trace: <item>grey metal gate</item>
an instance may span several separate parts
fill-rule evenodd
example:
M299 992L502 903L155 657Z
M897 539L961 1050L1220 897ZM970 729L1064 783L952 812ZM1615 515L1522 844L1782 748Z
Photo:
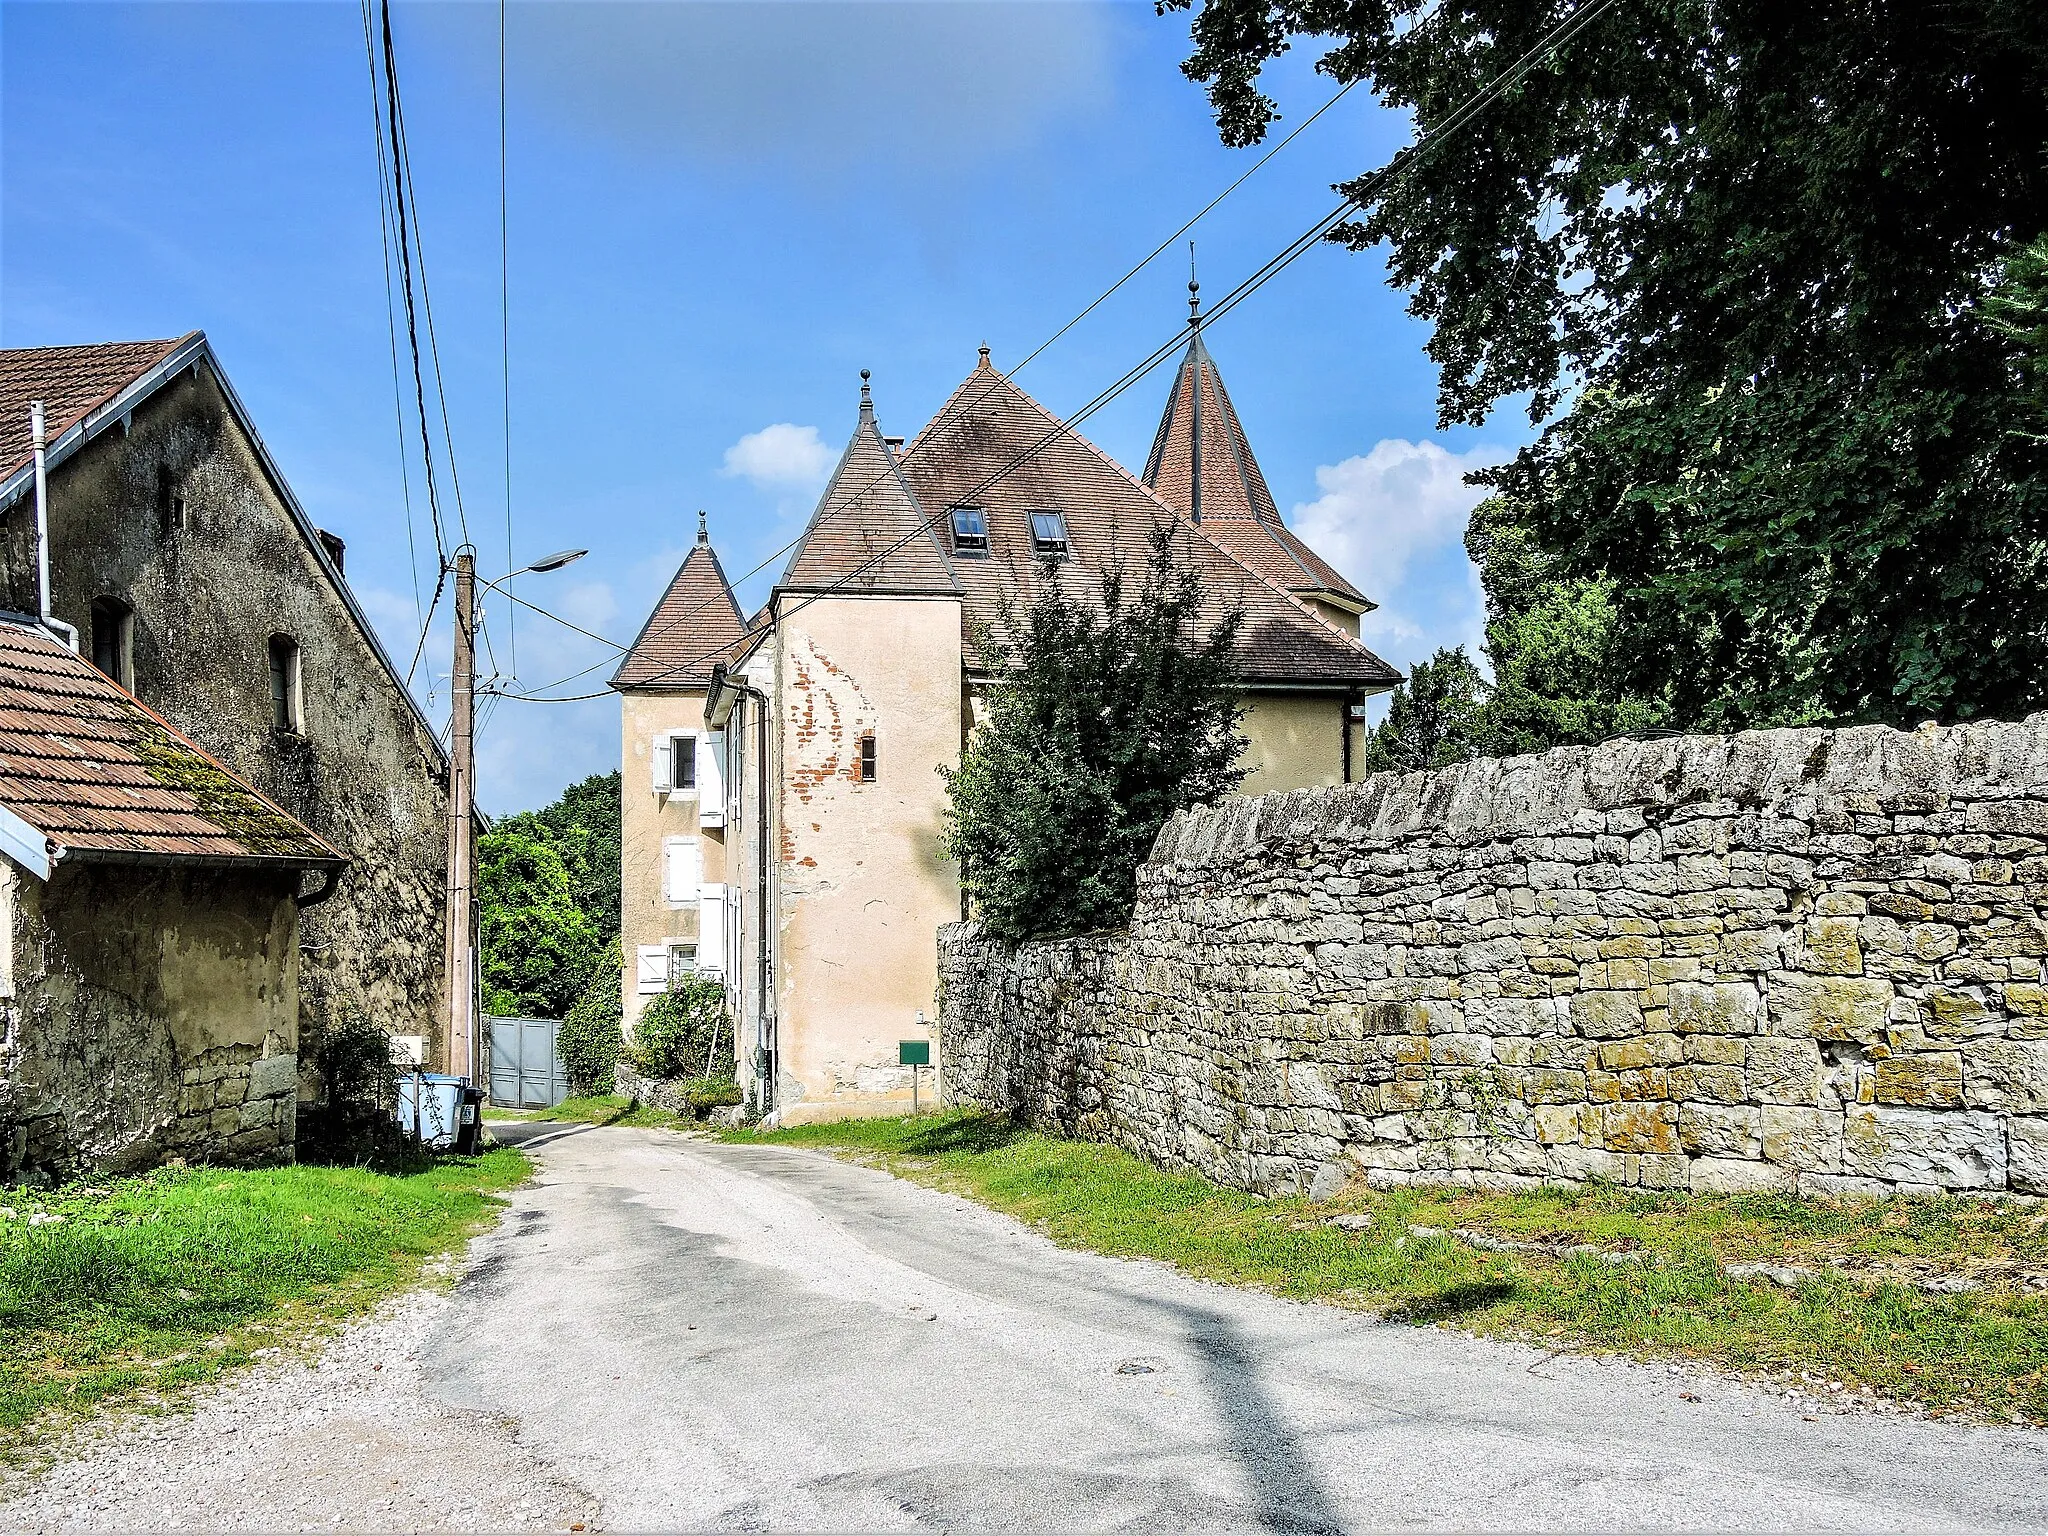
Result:
M568 1094L566 1075L558 1052L558 1020L495 1017L491 1019L490 1100L495 1107L528 1109L545 1108L561 1102Z

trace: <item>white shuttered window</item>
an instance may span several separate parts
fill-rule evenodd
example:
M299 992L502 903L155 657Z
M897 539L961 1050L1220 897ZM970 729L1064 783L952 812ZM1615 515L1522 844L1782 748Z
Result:
M636 946L636 992L640 995L656 994L666 990L668 975L668 946L664 944Z
M663 877L665 898L671 905L689 905L697 902L701 883L701 851L696 837L665 837L663 844Z
M699 903L698 965L700 971L715 969L722 973L725 954L726 887L720 884L702 886Z

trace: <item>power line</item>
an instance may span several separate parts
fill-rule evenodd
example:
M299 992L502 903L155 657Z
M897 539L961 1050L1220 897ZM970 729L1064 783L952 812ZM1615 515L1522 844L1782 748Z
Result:
M427 625L421 592L414 509L410 499L409 465L405 447L405 425L396 338L396 315L392 296L391 247L391 221L387 186L383 130L369 0L362 0L361 6L373 118L373 141L376 154L381 243L387 315L387 334L391 361L399 468L408 539L408 554L416 612L422 633Z
M506 0L499 0L499 196L501 260L501 374L503 389L504 482L507 570L514 564L513 543L511 412L509 361L509 259L507 173L507 149ZM508 611L508 659L512 676L517 677L516 646L516 615ZM510 597L509 584L505 594Z
M1009 370L1007 377L1013 377L1072 330L1257 172L1347 94L1359 81L1345 83L1295 129L1271 148L1191 217ZM909 450L895 461L898 466L912 458L939 427L988 398L993 389L929 424ZM811 530L808 526L805 531L776 549L739 577L740 584L769 567L801 543ZM822 516L842 516L852 511L881 480L864 487L842 505ZM667 632L710 606L708 601L670 619L650 635ZM543 689L558 687L588 674L605 663L600 661L547 685ZM531 701L545 701L538 695L508 695ZM583 695L578 698L598 697L603 695Z
M1572 15L1552 29L1513 64L1452 111L1436 128L1396 154L1386 166L1359 180L1354 191L1216 303L1207 318L1213 324L1326 237L1355 210L1442 141L1456 134L1554 49L1569 41L1618 0L1587 0ZM979 496L1133 386L1181 346L1184 332L1178 332L1084 406L965 494L963 501ZM791 614L834 592L937 525L929 517L819 592L806 595L790 609ZM773 626L780 616L771 616L762 626L688 660L666 667L647 682L671 677L732 650ZM531 702L572 702L606 696L602 692L564 697L529 694L507 695ZM934 422L896 465L905 461L933 436L940 422ZM857 492L841 510L847 510L887 478L883 476ZM676 617L669 628L711 605L709 600ZM558 687L595 669L597 664L547 686ZM808 531L769 557L771 561L808 535ZM765 561L746 574L750 576L769 563Z

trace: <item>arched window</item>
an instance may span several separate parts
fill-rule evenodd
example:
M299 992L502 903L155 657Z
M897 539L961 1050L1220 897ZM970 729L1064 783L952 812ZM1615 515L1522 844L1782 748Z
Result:
M91 604L91 630L92 658L95 666L123 688L133 691L133 610L127 603L113 596L101 596Z
M302 734L301 701L301 654L299 645L288 636L278 634L271 637L268 648L273 727L281 733Z

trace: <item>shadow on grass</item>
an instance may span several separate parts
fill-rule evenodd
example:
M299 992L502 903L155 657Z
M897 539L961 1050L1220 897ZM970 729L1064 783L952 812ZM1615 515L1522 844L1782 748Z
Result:
M1002 1149L1030 1135L1028 1128L998 1116L971 1115L948 1119L934 1124L918 1126L905 1134L899 1144L900 1151L917 1156L935 1156L951 1152L983 1153Z
M1513 1282L1495 1280L1459 1283L1429 1296L1419 1298L1388 1309L1383 1315L1387 1321L1421 1324L1428 1324L1453 1321L1467 1314L1510 1299L1517 1293Z

